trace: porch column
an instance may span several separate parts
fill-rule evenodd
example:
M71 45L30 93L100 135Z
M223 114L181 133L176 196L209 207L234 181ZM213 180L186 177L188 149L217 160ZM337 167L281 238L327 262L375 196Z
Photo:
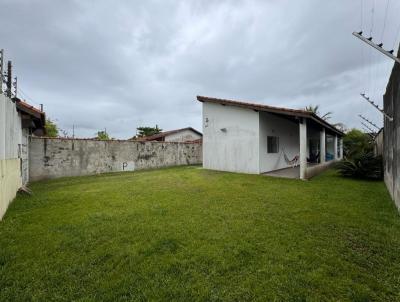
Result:
M306 119L304 118L300 121L299 126L299 130L300 150L299 154L300 166L300 179L306 179L307 159L307 126Z
M338 158L338 138L336 134L335 133L334 140L334 160L337 160Z
M341 136L340 140L339 149L339 158L342 159L343 159L343 139Z
M321 128L323 129L320 132L320 163L324 163L326 160L326 141L325 128Z

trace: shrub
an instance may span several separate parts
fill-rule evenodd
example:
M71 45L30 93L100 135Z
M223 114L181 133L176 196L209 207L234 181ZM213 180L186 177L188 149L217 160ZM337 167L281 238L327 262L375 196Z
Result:
M357 129L353 129L346 133L343 139L343 149L345 157L353 159L363 154L368 153L373 151L373 141L369 135Z
M368 179L381 180L383 177L383 171L382 156L376 156L371 152L366 152L357 155L352 158L347 158L337 164L336 167L339 172L342 176L349 177Z

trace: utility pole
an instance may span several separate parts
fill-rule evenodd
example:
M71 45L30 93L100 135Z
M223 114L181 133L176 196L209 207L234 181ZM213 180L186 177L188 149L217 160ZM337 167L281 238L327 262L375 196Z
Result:
M383 44L384 43L376 44L373 42L372 41L372 37L366 38L362 36L362 31L360 32L353 32L353 35L360 39L361 40L379 51L390 58L394 60L398 63L400 64L400 59L393 55L394 50L387 51L382 48Z
M0 52L0 94L4 93L3 92L3 81L4 65L4 49L1 49Z
M8 61L7 68L7 94L6 94L10 99L12 96L12 62L10 61Z
M370 100L371 99L364 94L366 93L360 93L361 96L368 102L373 106L379 111L387 118L392 122L393 120L393 118L389 116L389 115L385 113L383 109L379 108L379 106L374 103L374 102Z

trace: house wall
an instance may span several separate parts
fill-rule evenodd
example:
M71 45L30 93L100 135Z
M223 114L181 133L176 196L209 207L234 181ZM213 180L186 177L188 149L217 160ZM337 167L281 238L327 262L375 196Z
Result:
M21 120L16 108L15 103L13 102L2 94L0 94L0 220L1 220L6 211L7 207L16 195L16 193L22 184L20 163L19 154L19 150L22 140Z
M290 160L299 155L299 125L296 123L270 113L260 112L259 134L260 146L259 158L260 164L260 173L262 173L284 168L291 166L285 162L284 152ZM275 136L279 137L279 153L267 153L267 136Z
M207 169L258 174L260 169L259 166L259 113L253 110L231 106L225 106L218 104L203 102L203 167Z
M181 132L171 134L166 136L165 139L166 142L180 142L193 141L202 138L202 136L195 132L191 130L187 129L188 130L179 131Z
M191 143L151 142L121 141L113 140L103 141L88 139L70 139L38 138L32 137L30 141L29 166L30 181L70 176L78 176L109 172L128 171L179 165L200 164L202 159L202 149L201 144Z
M384 180L390 194L399 210L400 210L400 63L395 63L388 83L384 97L384 110L389 116L393 117L393 121L389 121L386 117L384 120L383 143L384 176ZM397 55L400 56L400 47Z
M375 156L382 156L383 154L383 141L384 131L382 128L378 133L374 140L374 152Z

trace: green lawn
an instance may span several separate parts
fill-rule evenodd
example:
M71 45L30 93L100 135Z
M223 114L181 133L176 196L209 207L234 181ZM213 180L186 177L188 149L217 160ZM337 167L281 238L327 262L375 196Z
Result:
M142 301L146 300L213 301L371 301L400 301L400 218L382 182L372 182L344 179L330 171L308 182L259 176L207 171L196 166L129 173L106 174L98 176L70 178L32 183L33 196L20 195L12 204L0 225L0 301L21 301L25 300L46 301Z

